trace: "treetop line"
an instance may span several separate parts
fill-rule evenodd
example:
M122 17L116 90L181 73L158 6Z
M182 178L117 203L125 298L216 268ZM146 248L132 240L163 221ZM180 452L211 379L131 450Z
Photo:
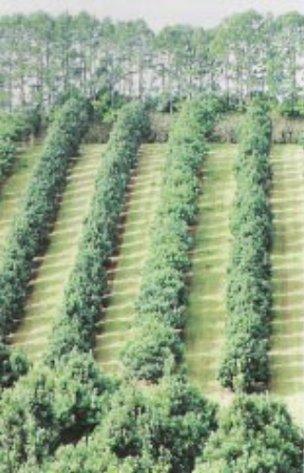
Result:
M293 103L303 95L304 49L304 17L295 11L276 18L265 16L251 10L245 13L232 15L212 30L184 25L169 26L156 33L151 30L143 20L116 23L108 18L100 20L86 13L73 16L66 13L55 18L41 12L27 16L19 14L0 17L0 106L8 110L21 105L43 105L48 108L55 103L59 95L75 87L89 97L94 99L100 90L107 90L114 101L115 94L144 98L162 97L170 102L179 97L186 97L215 92L225 95L230 103L244 103L248 97L257 92L266 93L277 99L288 99Z

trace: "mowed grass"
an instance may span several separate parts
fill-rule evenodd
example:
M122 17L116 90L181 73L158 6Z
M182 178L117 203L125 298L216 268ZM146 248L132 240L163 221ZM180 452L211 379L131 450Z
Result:
M237 149L235 145L226 144L224 145L213 145L206 159L203 175L202 190L199 203L200 211L198 224L195 235L195 244L192 254L192 272L186 330L186 357L190 378L204 393L220 401L225 399L226 393L220 387L217 377L218 370L225 334L226 309L225 305L226 275L229 258L231 239L229 227L229 221L235 188L233 172L233 166Z
M30 359L34 361L44 353L54 322L62 303L65 285L75 262L82 231L84 221L88 213L95 186L95 180L99 169L102 164L102 153L104 145L84 145L81 149L80 156L75 159L70 170L66 188L63 194L58 217L53 230L50 235L50 241L45 255L37 259L39 263L38 269L30 284L30 293L21 322L17 330L11 337L12 344L19 347L25 351Z
M101 320L98 325L95 352L96 359L100 366L110 372L116 372L120 370L119 354L124 345L131 335L134 315L134 304L139 293L143 269L149 254L149 247L151 240L151 229L160 200L162 178L165 166L166 150L166 145L160 144L146 144L140 148L138 166L130 182L125 205L125 220L121 227L121 234L120 243L117 251L117 255L112 258L108 279L112 280L111 291L104 301L105 307L101 316Z
M37 165L43 149L43 140L37 140L33 143L23 145L18 154L16 162L12 174L4 183L0 189L0 261L3 254L3 250L6 244L8 234L24 195L36 165Z
M274 217L274 241L272 258L273 280L273 295L274 301L272 326L271 369L271 392L277 397L284 400L287 404L290 411L300 425L304 426L304 151L300 146L290 145L282 145L273 147L272 154L273 186L271 199Z

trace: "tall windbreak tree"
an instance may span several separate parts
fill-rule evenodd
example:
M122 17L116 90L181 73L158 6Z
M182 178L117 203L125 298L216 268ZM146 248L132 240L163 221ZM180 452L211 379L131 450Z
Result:
M0 106L8 110L20 106L36 105L47 110L54 105L61 95L76 88L91 98L97 98L99 91L106 91L114 103L116 94L159 101L159 108L173 109L176 100L212 92L226 97L228 106L241 106L257 93L266 93L273 99L287 102L292 111L296 110L303 91L303 50L304 16L293 12L274 18L270 15L264 16L252 10L233 15L211 30L187 25L168 26L156 33L142 20L115 22L110 19L100 20L83 12L75 16L65 13L55 17L42 13L37 13L26 16L21 14L0 17Z

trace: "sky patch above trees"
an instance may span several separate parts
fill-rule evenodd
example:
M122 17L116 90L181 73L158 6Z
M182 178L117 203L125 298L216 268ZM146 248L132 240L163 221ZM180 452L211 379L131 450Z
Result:
M164 2L160 0L134 0L130 1L122 0L67 0L63 2L59 0L8 0L0 0L0 15L9 14L19 12L26 13L41 10L56 14L66 11L74 14L84 10L101 18L108 16L120 20L132 20L140 17L145 19L153 29L159 29L169 24L180 23L186 23L208 27L214 26L227 16L237 12L245 11L252 8L262 13L270 13L277 15L296 10L304 14L304 4L302 0L262 0L212 0L214 2L193 0L168 0Z

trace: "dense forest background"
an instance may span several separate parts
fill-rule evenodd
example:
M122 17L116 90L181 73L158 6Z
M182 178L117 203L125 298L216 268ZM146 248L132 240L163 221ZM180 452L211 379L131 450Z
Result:
M175 101L180 98L191 97L210 92L220 94L225 98L228 106L241 106L255 93L266 93L272 98L284 103L286 108L302 110L304 60L304 16L294 12L275 18L271 15L263 16L253 10L228 18L213 30L181 25L169 26L156 33L151 30L143 20L115 23L110 19L100 20L84 12L74 17L66 13L55 18L43 13L36 13L29 16L19 14L0 17L0 105L7 110L28 104L48 108L54 104L60 95L75 87L89 97L94 99L101 90L107 92L113 105L119 95L150 99L156 101L159 108L166 107L172 110Z

